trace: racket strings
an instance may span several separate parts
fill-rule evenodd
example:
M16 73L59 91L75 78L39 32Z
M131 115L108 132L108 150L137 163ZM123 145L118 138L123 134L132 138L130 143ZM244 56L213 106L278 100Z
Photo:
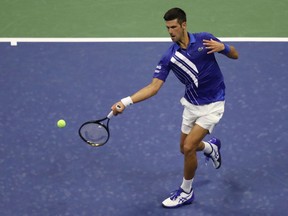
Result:
M109 133L106 127L100 124L96 123L89 123L85 125L84 124L82 128L81 126L80 132L81 136L91 144L101 145L106 143L107 142L109 137Z

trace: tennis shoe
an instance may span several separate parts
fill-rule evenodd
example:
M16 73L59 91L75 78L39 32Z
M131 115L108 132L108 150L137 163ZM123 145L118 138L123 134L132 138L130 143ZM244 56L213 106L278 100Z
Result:
M171 193L170 197L166 199L162 202L162 206L166 208L176 208L181 206L190 204L193 202L194 198L194 192L192 188L190 192L191 193L187 193L180 187L179 189Z
M216 138L213 138L208 141L208 142L212 148L212 152L208 154L206 153L203 154L206 156L206 165L210 158L212 160L213 166L217 169L219 169L221 165L221 155L220 150L221 146L221 142L220 140Z

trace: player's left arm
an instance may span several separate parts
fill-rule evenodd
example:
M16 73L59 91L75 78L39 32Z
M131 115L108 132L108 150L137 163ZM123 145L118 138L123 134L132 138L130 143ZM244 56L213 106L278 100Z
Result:
M208 40L204 39L203 42L203 44L209 51L206 53L209 54L217 52L221 53L232 59L238 59L238 53L235 47L231 45L226 44L219 41L214 40L212 39Z

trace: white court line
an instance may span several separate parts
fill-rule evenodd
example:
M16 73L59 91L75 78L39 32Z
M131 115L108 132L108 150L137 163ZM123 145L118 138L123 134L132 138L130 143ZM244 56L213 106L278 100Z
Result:
M168 37L146 37L132 38L134 37L118 38L109 37L107 38L0 38L0 42L8 42L13 46L17 46L17 43L24 42L78 42L171 42L171 39ZM219 37L220 40L224 42L288 42L288 37Z

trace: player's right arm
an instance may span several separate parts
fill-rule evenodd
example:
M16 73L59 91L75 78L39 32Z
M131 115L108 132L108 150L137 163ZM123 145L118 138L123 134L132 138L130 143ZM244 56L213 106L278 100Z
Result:
M125 106L125 100L131 100L130 103L137 103L145 100L157 94L157 93L160 89L162 86L164 82L163 80L157 78L153 78L151 83L145 87L141 89L135 93L131 96L126 98L124 98L124 102L123 104L123 99L114 104L111 108L113 110L113 114L116 115L119 113L122 113L127 105L127 103ZM116 108L117 105L119 105L121 108Z
M133 103L137 103L147 99L157 94L157 93L163 85L164 81L161 80L157 78L153 78L151 83L137 92L131 96Z

